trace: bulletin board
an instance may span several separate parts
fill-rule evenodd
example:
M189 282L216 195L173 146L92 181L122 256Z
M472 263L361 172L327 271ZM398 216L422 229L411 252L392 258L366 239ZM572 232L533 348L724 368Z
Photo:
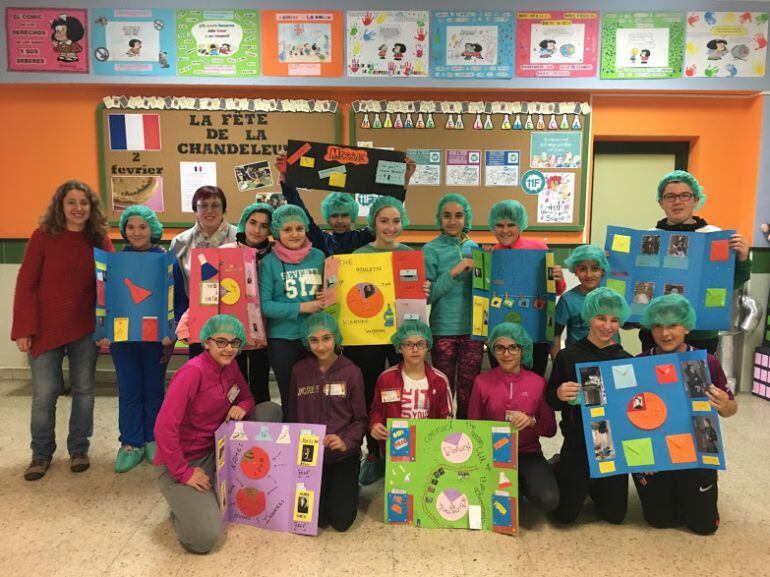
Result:
M350 142L355 145L404 150L418 163L417 170L408 187L406 201L412 229L435 229L435 210L439 199L448 192L464 193L474 209L474 231L487 229L486 215L493 204L503 199L516 199L525 206L529 219L529 229L545 231L578 231L584 229L591 113L590 106L584 102L522 102L412 101L360 100L352 103Z
M281 188L273 162L278 151L284 148L289 139L304 138L308 133L322 141L339 143L340 125L337 101L313 100L114 96L105 98L97 108L97 119L101 194L109 221L115 226L125 206L142 204L155 210L166 227L190 227L195 219L191 204L192 195L199 186L216 184L227 196L227 220L236 223L243 208L257 200L275 203Z

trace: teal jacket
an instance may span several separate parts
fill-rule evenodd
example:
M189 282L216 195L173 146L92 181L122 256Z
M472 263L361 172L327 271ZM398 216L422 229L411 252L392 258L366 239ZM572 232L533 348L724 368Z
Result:
M472 249L479 249L478 245L464 234L462 240L442 234L423 246L423 251L427 278L431 283L431 292L429 301L431 305L430 326L434 336L448 336L469 335L471 331L472 274L468 271L453 278L449 271L464 258L472 258Z

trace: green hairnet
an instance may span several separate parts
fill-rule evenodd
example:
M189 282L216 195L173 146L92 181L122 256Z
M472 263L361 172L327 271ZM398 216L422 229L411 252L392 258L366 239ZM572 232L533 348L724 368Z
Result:
M374 232L375 228L375 219L378 212L384 208L389 207L395 208L400 212L402 228L408 227L409 222L406 210L402 202L394 197L382 195L380 196L371 204L367 218L367 224Z
M279 239L280 231L284 225L289 222L299 222L303 224L306 230L309 226L309 220L304 210L297 206L289 204L285 204L276 209L273 213L270 225L270 231L275 239Z
M200 342L203 343L210 337L217 334L231 334L236 338L240 339L242 343L245 342L245 330L241 321L237 318L231 315L224 314L220 314L211 317L204 325L200 332Z
M575 273L575 268L580 262L592 261L596 262L605 273L609 270L609 264L605 254L604 250L594 245L587 244L581 245L574 249L564 263L571 272Z
M139 205L126 208L121 215L119 223L119 227L122 237L127 240L126 233L126 226L129 218L135 216L143 218L147 223L151 230L151 244L157 244L161 239L163 231L163 227L153 210L145 206Z
M509 338L522 347L521 360L521 364L527 368L531 368L533 364L533 344L531 338L524 327L520 323L503 322L495 326L492 330L489 337L489 344L490 348L494 347L495 341L501 338Z
M324 219L328 222L331 215L348 215L354 223L359 213L359 206L352 195L336 191L326 196L321 203L321 209Z
M337 321L332 315L324 312L319 312L311 315L304 319L302 323L300 332L302 341L305 347L309 350L309 337L316 332L320 330L328 330L334 337L335 345L341 345L342 338Z
M687 185L695 196L698 201L696 208L702 207L706 201L706 196L702 187L694 176L687 171L679 170L675 170L663 176L658 184L657 191L657 201L661 202L664 189L669 183L676 182L680 182Z
M520 202L508 199L495 203L490 210L488 218L489 229L494 232L496 224L506 221L510 221L517 225L522 232L528 228L528 219L526 210Z
M269 221L271 221L274 210L268 203L256 202L247 206L242 212L237 228L237 233L245 234L245 225L249 218L254 212L258 212L266 214L269 216Z
M663 326L668 326L682 324L687 330L692 330L696 324L696 314L691 304L683 295L677 294L670 294L658 297L652 300L646 307L643 314L642 325L649 328L654 325Z
M593 317L600 315L609 315L618 317L621 325L625 323L630 315L630 310L624 299L615 291L606 287L600 287L591 291L586 295L581 313L581 317L585 322L589 322Z
M433 345L432 333L429 326L420 320L405 320L400 324L396 333L391 337L391 341L395 348L398 349L401 343L408 338L416 336L424 338L427 342L430 349Z
M467 200L463 195L455 193L450 193L443 196L439 201L436 214L436 223L440 230L442 226L441 216L444 206L449 203L455 203L461 206L465 214L465 222L462 231L466 233L470 231L472 219L472 212L471 207Z

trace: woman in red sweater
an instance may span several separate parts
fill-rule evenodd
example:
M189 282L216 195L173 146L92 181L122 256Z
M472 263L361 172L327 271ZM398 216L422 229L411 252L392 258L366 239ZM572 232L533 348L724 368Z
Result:
M73 180L64 183L57 189L37 229L31 235L17 279L13 315L12 337L21 352L28 353L32 375L33 391L31 416L32 460L23 477L30 481L42 478L49 467L56 448L55 431L55 414L60 385L63 381L62 362L64 355L68 356L72 401L67 447L70 454L70 467L73 472L82 472L89 468L88 449L93 427L94 375L98 349L93 340L96 292L93 251L94 247L112 251L113 247L107 235L107 223L96 195L86 183Z

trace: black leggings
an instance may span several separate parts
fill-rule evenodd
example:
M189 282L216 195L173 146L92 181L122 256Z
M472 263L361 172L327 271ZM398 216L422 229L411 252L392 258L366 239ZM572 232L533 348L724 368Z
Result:
M323 526L329 524L337 531L346 531L356 519L358 506L358 494L359 488L358 483L360 460L357 454L338 462L324 465L323 470L319 509L319 524Z
M550 466L541 453L521 453L518 462L519 490L521 495L526 497L527 501L545 513L549 513L555 509L559 502L559 491L555 476Z
M267 348L242 350L236 358L239 367L245 379L249 385L251 393L255 400L256 404L263 402L270 401L269 380L270 367Z

